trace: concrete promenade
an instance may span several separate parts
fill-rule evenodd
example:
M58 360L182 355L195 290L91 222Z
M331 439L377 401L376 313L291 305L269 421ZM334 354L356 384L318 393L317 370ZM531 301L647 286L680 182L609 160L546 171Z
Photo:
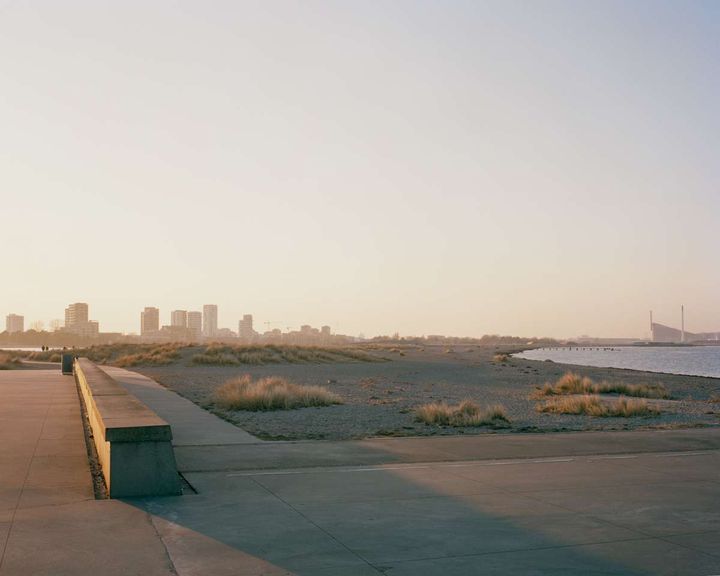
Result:
M521 435L411 439L383 439L352 442L262 442L139 375L113 368L110 373L173 426L179 468L196 492L174 497L110 501L93 501L73 379L44 371L0 373L0 421L5 441L0 455L1 535L6 544L0 574L37 574L320 575L580 575L720 575L720 431L713 429L648 432ZM65 478L44 491L45 478Z
M136 507L117 500L95 501L84 436L78 395L73 377L61 375L59 369L0 371L0 576L143 575L164 576L174 574L164 546L147 514Z

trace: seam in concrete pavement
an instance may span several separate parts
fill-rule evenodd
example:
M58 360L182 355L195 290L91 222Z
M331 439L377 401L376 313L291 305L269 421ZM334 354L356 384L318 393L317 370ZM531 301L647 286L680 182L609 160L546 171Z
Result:
M15 519L25 488L40 441L42 439L50 410L54 404L58 391L54 388L43 417L43 421L34 446L32 455L29 460L21 489L11 515L8 530L3 544L2 553L0 560L0 571L4 563L7 546L13 530Z
M154 518L152 514L146 511L146 517L148 522L152 528L156 535L158 539L162 545L172 573L181 576L176 568L170 552L167 546L154 521Z
M383 574L383 572L365 558L347 546L347 545L332 534L323 528L291 504L262 484L253 478L250 479L262 489L282 502L297 514L347 551L379 574Z
M382 563L387 564L400 564L438 560L444 560L460 558L464 558L483 557L495 555L514 554L520 552L534 552L546 550L552 550L569 549L589 546L621 543L626 542L637 542L658 540L660 538L640 536L637 538L631 538L603 541L599 541L577 544L570 544L551 546L530 547L516 548L505 550L500 550L467 554L461 554L405 559L391 560L387 560Z
M657 458L675 456L680 455L673 453L642 453L628 456L598 455L576 456L568 458L522 459L492 461L484 460L464 461L457 463L450 461L432 461L393 465L373 464L352 467L344 466L323 466L302 468L274 469L259 469L242 471L220 470L195 470L183 471L188 474L217 473L226 472L226 477L267 476L278 475L311 474L333 472L337 473L385 471L397 470L424 469L430 468L438 470L443 470L447 468L462 468L533 464L565 463L570 462L590 462L602 460L629 459L643 460L645 458ZM697 456L716 455L720 454L720 450L708 450L710 451L688 453L687 456ZM713 480L703 480L703 482L716 482ZM662 470L648 469L664 473Z
M680 534L665 536L657 537L658 540L665 542L673 546L677 546L691 551L695 553L704 555L714 559L720 558L720 554L713 554L709 552L696 548L686 544L682 544L677 542L674 542L668 539L674 536L682 536L687 534Z

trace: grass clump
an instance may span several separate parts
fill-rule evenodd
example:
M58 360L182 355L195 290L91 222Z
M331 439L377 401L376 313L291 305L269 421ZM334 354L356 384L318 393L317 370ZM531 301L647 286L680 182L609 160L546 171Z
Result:
M666 399L671 396L662 384L633 384L601 382L597 383L588 377L584 377L572 372L567 372L553 384L547 383L537 392L536 397L581 394L619 394L632 397Z
M596 395L577 395L579 396L559 397L551 398L535 407L538 412L559 414L586 415L597 417L620 417L653 416L659 414L659 410L649 405L647 400L622 397L615 399L602 399Z
M285 410L306 407L319 407L342 403L341 397L320 386L302 386L291 382L281 377L266 377L253 381L249 374L226 382L215 390L213 399L218 406L231 410L265 411L270 410Z
M458 427L472 427L488 425L506 424L510 422L504 407L500 405L494 405L483 409L476 403L467 399L455 406L442 402L429 403L418 407L415 411L417 421L436 425Z
M0 370L7 370L19 368L21 363L21 359L19 357L8 354L9 353L0 352Z
M493 355L493 362L498 363L504 363L508 362L511 358L509 354L503 353L498 353Z

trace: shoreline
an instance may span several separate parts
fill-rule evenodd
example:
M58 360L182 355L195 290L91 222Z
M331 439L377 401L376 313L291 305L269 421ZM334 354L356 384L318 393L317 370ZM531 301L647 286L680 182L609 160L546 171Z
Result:
M543 364L549 363L571 367L603 369L610 370L622 370L630 372L639 372L652 374L683 377L702 378L720 380L720 375L713 375L678 372L670 372L663 370L656 370L652 369L603 365L596 365L581 363L571 363L561 360L555 360L551 358L541 359L523 357L518 355L537 350L543 350L540 348L529 348L516 353L511 354L511 357L519 361L536 362ZM656 346L660 349L675 348L687 349L689 348L702 349L707 349L709 346ZM634 350L641 349L647 349L647 347L623 346L617 346L614 348L625 348ZM602 348L590 347L578 347L588 352L594 349L598 351L606 351ZM552 348L549 350L560 350L564 348ZM577 347L563 347L566 349L577 348Z
M366 438L497 435L533 435L558 432L680 429L720 426L720 406L712 400L720 391L720 378L650 372L633 369L576 365L512 357L506 362L494 361L495 354L502 353L503 349L457 346L449 350L408 350L385 363L286 364L229 366L174 366L133 368L218 416L261 438L274 441L351 440ZM664 384L672 395L672 399L648 400L662 411L658 416L603 418L581 415L539 413L536 409L538 400L532 396L546 382L555 381L568 371L578 371L596 381L635 384ZM301 385L322 385L345 399L342 405L319 408L258 412L222 410L212 402L213 390L227 380L245 374L258 378L278 375ZM441 402L455 405L468 397L482 406L502 404L507 410L512 425L508 428L474 427L453 428L419 423L414 418L416 408L424 403Z

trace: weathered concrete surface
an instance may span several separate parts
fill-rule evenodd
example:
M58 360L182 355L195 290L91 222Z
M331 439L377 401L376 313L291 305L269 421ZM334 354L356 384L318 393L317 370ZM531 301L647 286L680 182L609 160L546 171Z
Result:
M355 441L312 441L266 442L262 444L239 447L231 445L198 446L186 445L176 448L176 457L180 471L209 471L366 465L375 465L396 463L431 462L591 455L596 454L627 454L649 452L666 452L720 449L720 429L693 429L689 430L636 431L630 432L592 432L541 434L500 434L496 435L414 438L379 438Z
M94 500L92 482L87 456L76 386L72 376L62 376L58 367L50 371L0 371L0 517L0 576L81 576L145 574L156 576L170 576L174 573L163 544L147 514L123 502Z
M667 454L603 455L560 458L305 469L191 473L186 475L199 494L184 497L139 501L137 505L176 526L176 531L197 534L228 547L227 562L239 552L299 575L333 574L512 575L707 575L720 574L720 452L710 451ZM194 556L181 541L164 540L176 564ZM221 549L215 549L214 562L224 555Z
M171 442L172 434L170 426L149 408L129 393L111 377L88 360L82 358L75 361L74 368L78 384L84 399L90 425L93 431L93 438L109 494L112 498L146 495L176 495L181 493L181 486Z
M86 490L72 482L80 463L68 465L64 473L82 494L55 492L68 502L17 508L18 492L0 512L0 538L8 539L0 574L75 574L282 575L314 576L417 575L612 575L707 576L720 573L720 456L718 429L653 433L581 434L404 439L342 443L309 442L211 445L212 434L201 436L202 446L181 446L176 449L194 451L187 461L194 467L185 475L199 493L181 496L103 501L89 501L89 472ZM43 425L33 421L22 407L33 406L44 415L49 403L40 390L0 404L0 423L10 414L31 433L37 438ZM3 490L13 488L5 477L28 477L29 462L18 472L25 452L35 453L33 437L25 448L0 451ZM82 440L77 409L71 403L56 435L73 419L78 441ZM37 459L37 473L66 459ZM179 413L192 430L193 411L185 407ZM0 373L0 394L13 393ZM324 449L330 454L327 466L317 467ZM48 443L39 455L52 456L54 448ZM196 407L199 422L206 422L206 413ZM23 446L25 434L17 433L18 444ZM113 546L107 548L107 535L112 534ZM170 395L156 394L158 403Z
M173 444L177 446L231 445L236 444L262 443L262 441L241 429L201 409L197 405L162 386L146 376L120 368L103 366L104 371L123 386L128 392L142 401L161 417L172 424Z

